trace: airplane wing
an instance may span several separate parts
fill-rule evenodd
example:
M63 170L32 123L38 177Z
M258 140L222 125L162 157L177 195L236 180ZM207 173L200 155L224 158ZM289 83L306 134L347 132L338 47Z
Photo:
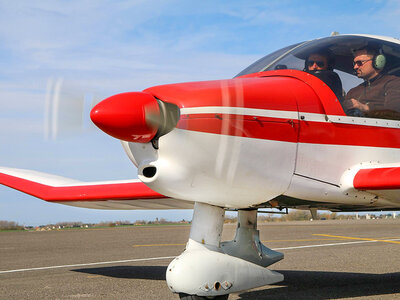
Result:
M387 190L400 189L400 167L378 167L374 168L360 169L356 174L353 181L353 184L356 189L365 190Z
M169 198L152 190L139 180L128 180L92 182L84 182L62 177L29 170L6 168L0 167L0 184L4 185L49 202L53 202L68 205L88 208L103 209L160 209L193 208L193 204L189 202L181 200Z
M358 190L362 190L375 195L386 199L395 203L400 203L400 164L370 164L368 165L362 165L349 169L343 178L344 183L348 186Z

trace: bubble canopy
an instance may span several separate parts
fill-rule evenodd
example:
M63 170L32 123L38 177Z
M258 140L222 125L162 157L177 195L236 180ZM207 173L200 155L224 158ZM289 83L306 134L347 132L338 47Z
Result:
M353 53L357 50L366 47L373 47L385 54L387 60L385 70L387 73L400 76L400 41L393 38L365 35L338 35L304 42L291 45L276 51L263 57L246 68L234 77L265 71L280 69L289 69L304 70L306 60L310 54L323 51L331 54L333 58L333 69L342 72L353 75Z

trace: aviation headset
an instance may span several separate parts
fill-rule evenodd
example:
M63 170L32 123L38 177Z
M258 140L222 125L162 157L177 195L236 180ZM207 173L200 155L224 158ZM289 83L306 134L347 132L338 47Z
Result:
M375 69L380 70L384 69L384 68L386 64L386 56L383 54L382 49L379 49L378 53L375 54L372 59L372 64Z

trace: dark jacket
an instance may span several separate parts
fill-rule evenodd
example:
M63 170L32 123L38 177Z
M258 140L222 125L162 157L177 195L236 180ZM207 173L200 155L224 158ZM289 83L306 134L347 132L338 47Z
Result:
M364 104L368 104L370 112L387 110L393 111L400 112L400 78L396 76L390 75L378 75L378 76L369 81L366 81L359 85L349 90L345 98L347 100L353 98L359 101Z

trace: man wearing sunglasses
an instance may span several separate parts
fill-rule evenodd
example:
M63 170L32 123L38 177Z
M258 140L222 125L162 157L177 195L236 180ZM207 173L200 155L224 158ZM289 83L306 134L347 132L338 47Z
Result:
M333 71L335 60L333 54L327 49L322 49L317 52L311 53L305 61L305 66L304 71L314 75L326 83L331 89L335 94L337 98L341 103L343 100L343 93L342 84L338 74Z
M356 51L355 50L353 63L355 73L358 77L364 79L363 83L349 90L343 103L343 107L348 115L384 118L393 118L398 119L398 116L390 117L390 113L400 114L400 78L392 75L384 74L386 60L385 56L375 49L369 48L364 48Z
M306 62L306 67L308 71L316 71L327 70L328 68L328 60L327 56L318 53L314 53L309 56Z

